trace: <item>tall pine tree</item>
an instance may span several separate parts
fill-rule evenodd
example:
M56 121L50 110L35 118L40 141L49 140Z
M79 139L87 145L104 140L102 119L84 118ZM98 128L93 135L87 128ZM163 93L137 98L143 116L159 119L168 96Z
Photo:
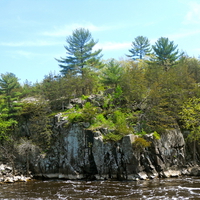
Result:
M134 41L132 43L132 49L131 49L128 51L132 54L131 55L127 55L127 56L132 58L134 60L139 59L143 59L145 55L147 55L151 52L150 43L147 37L141 36L137 36L139 37L136 37Z
M82 28L80 28L73 31L72 36L68 36L66 40L68 44L65 48L67 51L67 56L66 58L56 59L60 64L58 65L62 68L61 73L65 75L66 74L70 71L72 71L75 75L79 74L83 76L83 69L85 66L94 67L98 64L101 57L100 53L101 53L102 50L100 49L93 52L93 48L97 43L97 41L94 41L89 30Z
M169 68L169 67L173 65L178 58L182 56L182 54L179 54L179 50L177 48L178 45L174 45L174 43L173 41L169 41L169 39L164 37L160 37L162 38L159 38L155 44L156 45L152 45L152 47L154 51L155 57L154 61L158 62L156 63L165 67L163 68L167 71Z
M17 115L18 112L21 108L21 103L18 102L19 98L21 94L17 89L20 88L20 83L19 85L18 78L14 75L16 74L11 73L7 73L5 74L1 74L0 81L0 98L4 99L4 101L3 110L7 110L9 116L7 117L13 117L11 116Z

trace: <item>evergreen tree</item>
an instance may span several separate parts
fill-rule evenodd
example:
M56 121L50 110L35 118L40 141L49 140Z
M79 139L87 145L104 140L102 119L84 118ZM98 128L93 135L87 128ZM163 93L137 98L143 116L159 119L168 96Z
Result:
M97 41L94 41L89 30L82 28L73 31L72 36L68 36L66 40L66 41L69 45L64 47L67 51L68 56L66 58L56 59L60 64L58 65L62 68L61 73L65 75L66 74L70 71L73 71L75 75L76 74L81 74L83 77L83 68L86 66L94 67L98 64L101 57L102 56L98 54L100 54L102 50L100 49L93 52L92 51L93 47L97 44Z
M139 59L143 59L144 56L149 54L151 52L150 43L147 37L141 36L137 36L139 37L136 37L134 41L132 43L132 49L131 49L128 51L132 54L131 55L127 55L127 56L132 58L134 60Z
M26 137L42 149L47 149L49 146L52 132L50 124L50 118L47 116L50 114L51 110L49 104L49 102L41 99L42 100L36 101L33 103L28 102L24 102L21 112L21 121L26 122L27 130L29 130L24 133L26 133Z
M121 80L121 79L123 72L123 68L119 65L121 64L113 59L111 60L107 63L107 64L105 69L103 69L101 77L101 82L105 84L105 85L109 85L113 86L112 85L116 87L119 83Z
M19 85L18 78L12 73L8 73L4 74L1 74L0 83L0 90L1 98L4 99L4 106L2 106L4 110L7 109L8 115L8 117L12 117L12 116L17 114L17 113L20 108L21 104L18 102L17 101L21 93L16 90L18 88L20 88L20 83Z
M182 54L179 54L179 50L177 48L178 45L174 45L174 43L173 41L169 41L169 39L164 37L160 37L162 38L159 38L155 44L156 45L152 45L153 50L154 50L155 57L155 61L159 64L163 66L166 71L168 70L169 66L173 65L178 58L182 56Z

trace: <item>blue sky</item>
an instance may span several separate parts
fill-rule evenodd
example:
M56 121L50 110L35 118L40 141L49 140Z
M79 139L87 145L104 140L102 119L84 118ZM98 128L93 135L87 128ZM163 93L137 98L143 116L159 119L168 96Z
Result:
M66 37L72 34L72 31L81 27L89 29L94 39L99 41L95 48L102 48L103 59L115 58L116 59L125 59L132 42L137 36L141 35L147 37L153 45L159 37L167 37L177 45L179 50L186 52L189 56L198 58L200 54L200 0L166 0L159 0L60 0L0 0L0 73L13 72L19 79L22 84L26 79L32 83L39 82L47 75L51 72L59 73L60 69L57 62L54 58L65 57L66 53L63 45L67 45L66 41Z

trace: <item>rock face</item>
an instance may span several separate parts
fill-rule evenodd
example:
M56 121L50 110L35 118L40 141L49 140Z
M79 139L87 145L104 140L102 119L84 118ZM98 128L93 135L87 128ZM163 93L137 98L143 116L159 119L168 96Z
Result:
M13 171L11 167L7 165L4 164L0 164L0 184L5 183L23 182L25 182L31 179L31 177L27 177L21 174L16 171L14 176Z
M75 124L65 127L66 121L57 122L55 127L53 136L54 144L49 152L45 156L40 158L37 163L33 167L33 172L36 176L40 176L50 178L83 179L114 179L123 180L121 179L131 180L144 179L158 177L163 177L176 176L180 175L182 166L185 165L185 156L184 152L185 142L182 133L178 130L170 130L162 134L160 140L154 139L154 135L147 135L145 139L152 143L150 147L138 150L133 148L133 144L137 137L134 135L128 135L123 137L120 141L116 142L112 141L106 142L103 141L103 134L106 134L107 130L105 129L101 129L94 131L86 130L87 124L81 123Z

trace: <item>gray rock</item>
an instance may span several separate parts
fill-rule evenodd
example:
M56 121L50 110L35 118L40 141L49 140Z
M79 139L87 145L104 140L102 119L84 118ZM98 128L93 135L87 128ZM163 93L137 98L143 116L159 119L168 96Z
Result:
M175 130L167 131L161 135L161 139L159 140L154 139L153 135L147 135L145 139L151 142L151 147L147 148L140 152L133 150L132 144L138 136L132 135L134 134L124 136L121 141L115 142L112 141L104 143L103 136L111 131L103 127L99 130L84 130L89 126L85 123L79 123L73 124L68 127L63 126L57 134L57 140L52 147L50 152L43 157L40 158L35 168L35 172L37 175L51 178L65 178L74 179L87 178L108 179L128 179L133 180L154 178L159 176L164 177L175 177L181 175L180 170L177 170L184 160L184 153L183 149L185 144L180 130Z
M190 173L191 176L200 176L200 167L196 166L196 167L191 168Z

